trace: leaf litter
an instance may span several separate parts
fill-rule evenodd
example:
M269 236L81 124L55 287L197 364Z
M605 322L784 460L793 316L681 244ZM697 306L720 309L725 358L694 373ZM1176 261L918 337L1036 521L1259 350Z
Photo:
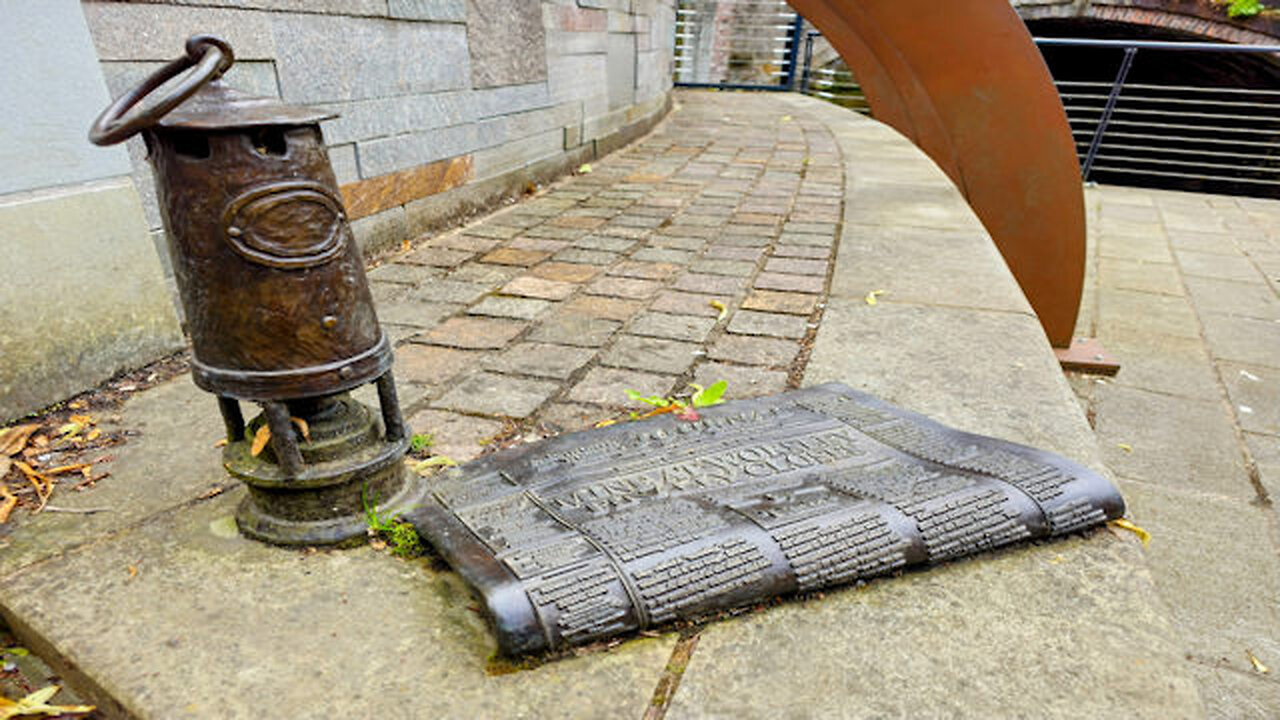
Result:
M138 431L110 426L121 419L114 413L133 393L152 387L186 371L189 364L185 353L179 353L142 369L121 375L92 390L65 402L56 404L9 427L0 427L0 526L13 521L18 508L34 514L46 511L91 514L89 509L49 506L50 499L66 477L79 474L80 481L70 486L70 490L80 492L90 489L112 473L106 471L95 473L95 467L113 460L113 456L100 451L124 443ZM97 450L92 460L84 459ZM100 512L105 508L94 508L91 512Z

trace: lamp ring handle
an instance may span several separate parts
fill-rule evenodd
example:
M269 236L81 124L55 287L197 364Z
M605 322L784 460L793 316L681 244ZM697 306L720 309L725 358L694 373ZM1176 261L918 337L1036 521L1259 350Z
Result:
M143 82L120 97L101 113L90 128L89 139L95 144L104 146L122 142L146 127L154 125L165 115L183 102L208 82L222 75L234 62L234 54L229 44L220 38L210 35L194 35L185 42L186 55L169 62L148 76ZM188 69L193 70L182 78L166 96L146 107L139 107L138 103L154 91Z

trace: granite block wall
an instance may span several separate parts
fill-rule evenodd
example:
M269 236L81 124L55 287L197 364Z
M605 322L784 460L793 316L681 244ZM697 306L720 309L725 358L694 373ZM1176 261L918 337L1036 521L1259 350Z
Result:
M618 144L617 137L660 120L668 105L675 19L674 0L163 0L143 2L83 2L82 8L110 90L115 96L179 52L186 37L199 31L221 35L233 45L238 61L226 78L232 85L294 103L324 107L341 115L322 127L357 237L366 253L374 253L422 232L442 227L537 182L567 171ZM139 140L130 141L133 178L143 198L158 251L163 253L163 238L150 172Z

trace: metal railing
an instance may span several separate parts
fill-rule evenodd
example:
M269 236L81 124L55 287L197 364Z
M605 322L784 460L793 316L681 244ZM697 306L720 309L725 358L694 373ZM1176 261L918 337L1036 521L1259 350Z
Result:
M1135 83L1127 81L1137 57L1172 52L1278 54L1280 46L1240 45L1217 43L1107 40L1076 38L1035 38L1039 47L1111 48L1121 51L1113 80L1071 80L1055 78L1081 160L1082 177L1086 181L1103 172L1111 182L1160 181L1190 183L1210 189L1232 189L1242 193L1271 195L1280 190L1280 88L1260 88L1182 83Z
M678 0L676 7L674 70L674 81L677 86L764 90L792 90L796 87L798 62L804 21L784 0Z
M1039 47L1074 47L1119 50L1114 77L1104 80L1054 79L1065 109L1080 159L1082 178L1087 182L1100 173L1110 182L1122 184L1162 184L1242 194L1280 195L1280 87L1239 87L1187 82L1170 83L1130 82L1128 77L1140 53L1199 52L1270 54L1280 58L1280 46L1245 45L1199 42L1134 41L1077 38L1034 38ZM811 31L805 35L797 90L869 115L872 111L854 76L841 61L815 64L816 47L823 41L819 32Z
M805 34L803 57L800 74L799 92L817 97L866 115L871 115L870 106L856 79L842 60L819 67L814 66L815 45L820 42L825 42L819 32L810 31Z

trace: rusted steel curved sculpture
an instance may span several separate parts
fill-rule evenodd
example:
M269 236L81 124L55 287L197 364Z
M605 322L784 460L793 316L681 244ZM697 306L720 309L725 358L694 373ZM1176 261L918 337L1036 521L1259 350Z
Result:
M1053 346L1069 347L1083 287L1085 248L1085 217L1078 161L1066 117L1044 61L1021 20L1007 0L790 0L790 4L823 33L854 72L878 119L894 127L921 148L950 176L986 227L1037 314Z

